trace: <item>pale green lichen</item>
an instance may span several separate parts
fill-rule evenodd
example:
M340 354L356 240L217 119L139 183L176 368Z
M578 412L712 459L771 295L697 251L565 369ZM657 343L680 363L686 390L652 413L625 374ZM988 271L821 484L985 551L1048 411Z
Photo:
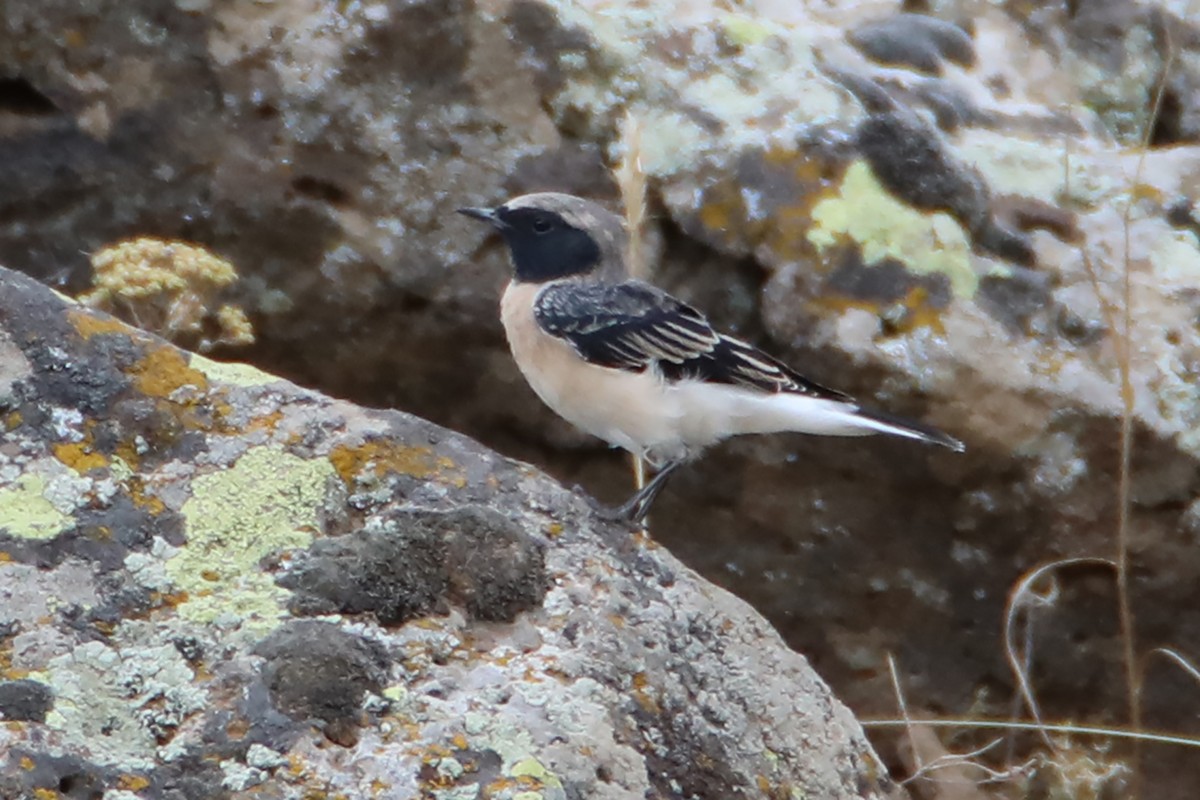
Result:
M71 518L58 509L48 496L49 485L42 475L27 473L17 478L14 484L0 490L0 527L10 535L19 538L45 540L50 539L63 532L71 523Z
M528 757L513 765L508 774L513 777L528 777L538 780L543 786L551 788L562 788L562 784L559 778L534 757Z
M1119 185L1113 176L1100 172L1089 154L1071 152L1066 138L1058 145L995 131L973 130L961 138L956 147L957 155L980 170L993 192L1000 194L1012 194L1036 198L1048 203L1058 203L1069 193L1070 200L1088 206L1093 206L1118 189Z
M1200 245L1195 232L1164 230L1157 238L1154 248L1150 254L1150 262L1161 285L1166 289L1193 291L1200 284Z
M742 14L727 13L719 17L719 23L726 37L734 44L744 47L758 45L774 34L778 32L778 26L756 17Z
M588 57L563 56L558 62L568 79L550 103L553 114L575 126L582 124L599 135L627 108L645 122L642 167L649 175L668 176L705 155L722 156L749 147L766 147L777 136L793 137L797 129L833 118L846 119L861 113L856 104L818 69L813 53L816 35L808 25L752 18L744 15L679 14L667 26L657 9L634 3L609 4L604 10L559 0L550 3L564 27L586 30L595 47ZM684 61L667 57L661 42L666 34L677 40L692 40L691 54ZM736 58L723 58L714 42L722 38L740 48Z
M156 764L157 733L182 724L186 718L205 707L207 698L203 690L192 685L194 673L172 644L147 647L125 646L119 651L94 641L77 646L68 653L52 659L45 670L30 676L50 686L55 696L55 708L47 715L46 726L57 731L68 748L87 753L90 760L122 770L150 769Z
M199 355L192 354L190 366L205 374L209 379L227 384L245 387L255 387L279 381L280 379L249 364L233 362L217 362Z
M176 587L186 592L189 599L178 608L185 618L206 624L218 621L258 633L273 628L279 620L287 594L259 567L259 561L273 552L309 545L319 524L318 515L335 474L328 459L302 459L274 446L250 449L232 468L198 477L192 481L192 497L183 505L189 543L167 562L167 571Z
M879 182L865 161L855 161L848 169L837 194L818 202L812 213L813 226L807 235L809 242L821 252L847 239L859 245L864 263L874 265L887 258L894 258L916 274L942 273L947 277L955 294L961 297L972 297L978 286L979 279L971 264L969 237L958 221L944 212L928 213L918 211L896 199Z

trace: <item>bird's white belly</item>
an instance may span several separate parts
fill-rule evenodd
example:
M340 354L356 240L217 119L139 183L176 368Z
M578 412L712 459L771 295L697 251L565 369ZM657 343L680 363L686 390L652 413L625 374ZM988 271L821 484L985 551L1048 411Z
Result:
M614 445L639 454L651 451L660 458L669 460L687 455L681 428L685 411L671 391L658 376L649 370L637 373L588 364L564 341L543 332L532 317L532 303L540 286L528 284L510 284L501 301L501 316L515 361L531 387L550 408L577 427Z
M878 425L858 417L852 404L785 393L768 393L732 385L690 380L668 382L651 369L638 373L589 365L564 341L543 332L532 315L533 302L541 285L514 283L505 291L501 304L501 316L516 363L535 392L551 409L579 428L606 441L660 463L694 456L706 447L733 435L790 431L830 435L864 435L880 431Z

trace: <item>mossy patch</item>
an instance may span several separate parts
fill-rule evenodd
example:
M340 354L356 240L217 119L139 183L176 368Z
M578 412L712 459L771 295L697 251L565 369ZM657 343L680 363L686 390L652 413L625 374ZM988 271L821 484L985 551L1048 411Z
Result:
M955 296L972 297L978 289L979 279L971 265L969 236L956 219L944 212L928 213L917 211L896 199L883 187L865 162L856 160L848 169L837 193L817 203L812 212L813 226L807 235L808 241L822 253L839 244L850 242L861 248L863 263L872 266L890 257L902 263L916 274L942 273L947 277Z
M178 608L183 617L208 624L220 618L231 619L250 629L273 629L288 595L259 567L259 561L273 552L309 545L319 524L319 511L325 499L329 480L335 475L332 465L324 459L305 460L276 447L259 447L246 452L231 469L196 477L192 483L192 496L184 506L188 544L167 563L167 571L177 588L188 593L189 600Z
M18 478L11 486L0 489L0 528L12 536L27 539L48 540L63 532L72 522L71 518L57 509L47 497L48 484L41 475L26 473Z

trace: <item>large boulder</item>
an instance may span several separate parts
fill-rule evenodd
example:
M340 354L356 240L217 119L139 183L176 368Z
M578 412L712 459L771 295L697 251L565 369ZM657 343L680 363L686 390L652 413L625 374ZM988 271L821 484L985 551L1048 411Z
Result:
M465 437L399 411L371 411L303 389L252 368L207 361L67 300L29 278L0 268L0 674L0 797L103 797L222 798L255 787L257 797L533 798L754 797L882 798L903 796L869 747L858 724L810 668L748 605L699 577L652 541L597 521L587 504L530 467L495 455Z
M690 565L754 603L860 713L893 713L886 654L894 651L912 706L935 712L1009 714L1014 685L1001 643L1005 601L1018 576L1050 558L1114 555L1120 398L1106 302L1120 303L1126 273L1134 305L1135 443L1130 585L1141 642L1186 645L1200 632L1200 564L1193 554L1200 523L1197 284L1200 273L1200 32L1186 0L1041 3L865 0L854 3L517 0L269 3L241 0L91 4L8 0L0 19L0 261L72 292L87 286L87 252L116 238L146 234L197 240L231 259L246 277L235 300L251 313L260 338L245 359L333 395L418 413L615 501L630 489L626 463L554 418L525 387L507 355L493 307L504 277L503 250L451 210L542 187L613 199L608 173L626 110L641 119L653 218L646 235L656 280L825 383L946 428L969 443L965 457L891 441L817 441L792 437L734 442L676 479L656 509L653 535ZM1041 700L1053 717L1116 722L1127 705L1110 574L1083 571L1065 577L1056 607L1041 607L1031 636ZM1155 668L1144 696L1148 723L1166 729L1188 723L1179 675ZM1195 762L1153 749L1159 791L1200 782Z

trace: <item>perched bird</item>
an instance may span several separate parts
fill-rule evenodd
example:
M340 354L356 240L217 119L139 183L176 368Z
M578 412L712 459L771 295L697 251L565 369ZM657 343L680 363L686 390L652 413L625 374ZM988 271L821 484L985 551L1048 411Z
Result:
M648 484L610 515L641 522L671 473L713 444L734 435L791 431L813 434L855 436L885 433L963 450L961 442L935 429L860 406L851 397L808 380L757 347L715 330L701 312L648 283L629 279L623 259L625 235L622 219L590 201L557 192L518 196L493 209L463 208L460 213L493 224L508 245L513 275L501 299L501 317L516 364L535 392L551 409L582 430L642 457L659 471Z

